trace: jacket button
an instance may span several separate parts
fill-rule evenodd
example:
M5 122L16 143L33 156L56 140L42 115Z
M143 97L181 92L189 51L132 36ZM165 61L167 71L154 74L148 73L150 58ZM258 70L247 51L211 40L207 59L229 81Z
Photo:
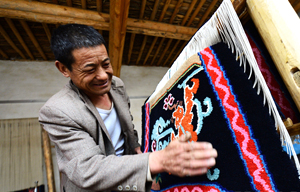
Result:
M137 191L137 186L135 184L133 187L133 191Z
M124 190L123 189L123 188L120 184L118 187L119 192L120 191Z
M125 190L128 191L130 190L130 186L128 185L126 185Z

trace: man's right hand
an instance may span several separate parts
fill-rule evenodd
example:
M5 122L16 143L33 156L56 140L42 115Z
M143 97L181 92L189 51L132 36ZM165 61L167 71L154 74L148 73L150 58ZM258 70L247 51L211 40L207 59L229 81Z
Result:
M152 152L149 156L149 165L152 176L161 172L166 172L183 177L184 176L192 176L205 174L209 168L215 165L215 159L217 156L217 151L213 148L211 144L207 142L197 142L189 143L187 142L191 137L191 135L188 131L187 134L183 135L178 139L171 142L164 150Z

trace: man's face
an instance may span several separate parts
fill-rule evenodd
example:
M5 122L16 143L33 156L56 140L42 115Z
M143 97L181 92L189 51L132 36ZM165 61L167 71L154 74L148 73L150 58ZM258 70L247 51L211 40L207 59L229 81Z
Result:
M82 91L91 99L95 99L99 96L101 96L108 93L111 87L111 83L113 74L113 71L107 51L104 45L99 45L99 46L87 48L83 48L77 49L72 52L75 61L72 65L72 71L67 70L69 76L74 84Z

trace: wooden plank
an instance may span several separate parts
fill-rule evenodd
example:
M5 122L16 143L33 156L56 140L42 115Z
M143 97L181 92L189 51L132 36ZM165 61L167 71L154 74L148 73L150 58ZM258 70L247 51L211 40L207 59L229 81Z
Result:
M168 24L150 21L146 20L132 19L127 19L127 32L138 34L142 34L146 35L162 37L177 39L185 40L189 40L197 30L196 28L186 27ZM36 22L43 22L47 23L60 24L75 23L84 24L92 26L96 29L107 30L109 29L109 22L102 22L90 19L82 18L64 17L66 16L49 15L41 13L36 13L24 11L10 9L6 9L0 8L0 12L0 16L18 19L24 19ZM1 8L1 0L0 2L0 6Z
M157 12L160 1L161 0L156 0L152 11L151 13L150 20L154 20L155 17ZM143 47L143 49L139 51L139 52L138 58L136 63L137 65L143 53L144 49ZM143 39L142 45L145 45L147 41L147 37L148 38L146 34ZM144 63L146 62L148 58L149 57L146 57L146 61L144 59Z
M180 40L176 41L176 42L172 49L168 55L168 56L162 66L166 66L167 63L170 58L173 54L173 53L175 50L176 48L177 50L177 47L180 42Z
M145 36L143 40L142 44L140 48L138 57L136 61L136 64L138 64L142 55L142 54L144 51L145 46L147 42L148 36Z
M156 65L159 66L161 65L162 59L163 59L171 44L172 40L173 39L169 39L166 45L163 49L164 49Z
M177 14L179 11L179 10L183 3L183 0L178 0L178 1L175 8L174 9L173 13L170 19L169 23L173 23L174 19L176 18Z
M198 0L193 0L191 3L187 12L185 15L185 16L181 23L181 26L184 26L190 15L195 5Z
M34 59L34 58L31 52L24 41L20 34L16 28L14 24L11 20L12 19L6 18L5 19L6 21L19 41L23 47L26 52L33 61Z
M203 6L206 1L207 0L201 0L198 5L196 9L192 15L189 21L186 26L190 26L192 23L195 17L196 17L200 10Z
M0 48L0 53L5 59L9 59L8 55L1 49Z
M207 18L211 12L212 10L215 6L218 0L213 0L215 1L211 2L210 6L209 6L204 14L201 19L197 26L197 28L200 28L208 18Z
M102 0L96 0L97 13L98 12L102 12L102 7L103 3L102 5Z
M81 4L83 9L87 9L87 4L86 0L81 0Z
M156 44L156 42L158 39L158 37L154 37L154 38L150 47L148 51L147 50L147 54L144 60L143 65L145 65L153 49L155 44Z
M162 38L158 46L154 55L150 64L150 66L152 66L161 48L165 39L166 38Z
M51 41L51 33L47 24L46 23L42 23L44 29L46 34L49 41L50 43Z
M247 0L247 9L259 32L281 76L299 111L300 111L300 83L297 79L300 81L300 38L299 34L300 28L300 19L288 1L276 0Z
M64 24L73 23L84 24L92 26L94 26L94 28L99 29L108 30L109 28L109 24L108 22L104 22L93 20L86 19L82 18L78 18L63 16L53 15L49 15L41 13L37 13L25 11L16 10L12 9L6 9L0 8L0 16L5 17L7 17L17 19L22 19L31 21L35 22L46 23L50 23L59 25ZM1 0L0 3L1 5Z
M44 184L43 173L42 155L41 136L41 132L40 125L36 117L31 119L0 120L0 133L1 137L0 142L0 176L1 180L0 185L1 191L14 191L28 188L36 186L34 185L37 180L40 185Z
M131 63L130 62L131 56L134 43L135 37L136 34L132 33L131 32L130 42L128 54L128 57L127 64ZM142 2L139 18L141 19L143 18L146 5L146 0L142 0Z
M72 0L66 0L67 4L67 6L72 7Z
M111 0L110 3L110 17L109 38L109 51L110 57L114 72L114 76L115 75L119 77L122 63L122 59L125 40L127 22L128 14L129 10L130 0Z
M239 15L246 9L246 0L231 0L232 3L235 10L238 16Z
M25 30L27 34L38 51L44 60L47 60L47 58L39 44L32 32L30 28L26 22L27 21L21 20L20 21L20 22L22 26Z
M4 38L17 53L24 59L26 59L25 55L22 53L22 52L15 44L11 39L10 37L1 25L0 26L0 32L1 34Z

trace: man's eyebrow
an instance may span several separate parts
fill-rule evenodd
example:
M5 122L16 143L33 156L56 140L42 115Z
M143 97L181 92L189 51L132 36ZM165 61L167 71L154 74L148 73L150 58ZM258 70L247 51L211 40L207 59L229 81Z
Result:
M108 58L104 59L102 62L110 61L110 60L109 56Z

